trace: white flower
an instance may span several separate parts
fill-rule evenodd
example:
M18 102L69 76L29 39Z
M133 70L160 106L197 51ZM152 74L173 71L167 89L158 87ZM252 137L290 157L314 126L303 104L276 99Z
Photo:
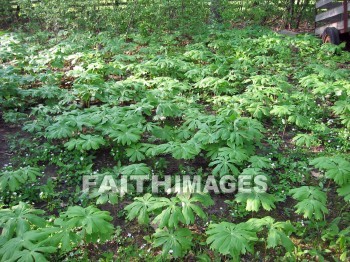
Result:
M169 253L173 253L173 250L169 250Z

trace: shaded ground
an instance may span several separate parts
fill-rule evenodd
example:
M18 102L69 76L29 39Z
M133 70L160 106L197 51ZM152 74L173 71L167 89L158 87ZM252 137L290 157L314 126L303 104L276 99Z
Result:
M8 146L7 140L7 136L16 133L20 131L20 128L16 126L5 123L2 117L2 113L0 111L0 168L4 167L4 166L9 164L11 156L13 154L10 150Z

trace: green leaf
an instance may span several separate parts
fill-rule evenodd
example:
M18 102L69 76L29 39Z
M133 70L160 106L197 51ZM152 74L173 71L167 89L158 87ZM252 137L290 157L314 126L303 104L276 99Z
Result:
M145 154L145 150L146 152L148 148L143 146L142 144L135 144L137 145L132 145L130 148L126 149L126 153L129 158L130 161L132 162L141 161L145 159L146 158L144 152Z
M192 243L192 234L190 230L185 228L175 229L177 230L157 229L153 236L153 246L156 247L162 246L162 253L164 256L170 254L175 258L183 257L193 244Z
M50 234L50 237L46 240L50 245L55 246L59 246L62 251L65 252L71 251L73 248L79 245L81 241L83 236L79 234L68 224L61 218L57 218L54 222L55 227L50 227L43 229L46 231Z
M63 146L67 147L68 150L73 150L74 148L78 150L91 150L91 149L95 150L99 149L102 145L105 145L105 141L104 141L103 137L96 135L85 135L81 134L79 139L71 139Z
M178 228L180 222L184 224L186 223L185 217L184 216L182 212L182 208L177 204L181 201L178 198L174 197L170 199L166 198L160 198L158 199L159 203L156 207L157 208L159 208L159 205L163 207L163 209L161 213L155 217L152 223L158 225L159 228L165 228L163 227L174 228ZM153 208L150 209L155 209L155 207L151 207Z
M56 252L56 247L51 246L45 241L48 236L48 232L37 230L31 230L33 231L28 231L16 237L11 239L4 244L0 248L0 257L3 259L0 261L34 261L50 261L47 259L51 256L48 254Z
M249 162L250 162L253 168L263 168L270 169L271 167L271 160L269 158L257 156L253 156L249 158Z
M209 144L213 144L218 142L220 138L220 134L217 132L213 132L212 130L206 129L201 129L194 135L194 139L198 141L200 143L204 145Z
M148 175L151 173L151 169L145 164L143 163L139 163L141 164L134 164L126 166L121 169L121 174L126 175Z
M211 224L206 232L208 236L206 243L210 244L210 248L217 251L223 255L230 255L235 259L239 259L240 255L248 252L253 253L253 246L254 242L258 241L254 228L247 223L235 224L226 222L222 222L218 224Z
M46 221L42 218L38 216L44 213L42 210L34 209L29 205L25 203L21 202L19 204L9 209L0 209L0 228L2 228L2 236L9 238L13 237L14 235L18 236L22 235L32 227L43 227L46 225Z
M247 111L254 117L258 119L260 119L264 116L270 116L269 107L263 105L265 104L258 102L254 102L256 103L252 103L247 107Z
M343 124L348 128L350 128L350 106L349 104L350 100L348 96L347 96L346 100L341 100L336 102L334 106L332 108L335 113L336 114L340 116L340 119L342 119L342 124Z
M216 158L209 164L210 167L215 166L215 167L212 172L213 172L214 175L224 176L234 174L234 175L238 175L239 173L239 171L237 167L236 166L236 161L231 160L228 156L222 157L224 156L220 156Z
M69 207L67 211L61 214L62 218L68 227L76 229L80 227L82 228L82 235L86 236L87 241L96 242L99 238L103 241L109 239L113 232L113 226L110 222L112 218L107 211L102 211L92 206L89 206L85 208L78 206L72 206L74 207Z
M345 113L350 113L350 103L349 99L345 100L341 100L336 102L332 108L334 112L338 115L347 114Z
M299 202L295 207L297 208L296 213L301 214L306 218L319 220L323 219L324 215L329 213L326 207L326 201L327 201L325 192L323 192L316 187L303 186L303 187L298 188L290 190L289 194L290 193L294 199L298 200Z
M221 147L218 152L218 156L221 157L226 157L230 158L230 160L237 162L235 163L240 163L248 159L248 152L244 149L240 147L235 145L235 144L230 143L229 142L228 147Z
M246 222L260 231L267 227L267 248L274 248L280 245L284 247L288 252L292 252L294 249L294 245L289 236L295 230L290 221L284 222L277 222L272 218L268 216L260 219L252 218Z
M51 139L59 139L71 137L73 136L73 132L75 131L75 128L68 126L64 123L60 123L58 122L46 128L46 138Z
M107 187L101 187L98 189L93 189L91 193L89 193L89 198L91 199L96 198L96 205L100 205L104 204L109 203L114 205L117 204L122 196L121 197L122 192L119 192L117 189L117 192L113 192L114 188L113 190L110 186L105 186ZM117 184L116 187L121 186Z
M25 184L29 182L33 182L36 181L37 177L41 176L42 175L39 169L37 168L32 167L28 166L29 167L23 167L19 169L12 171L7 171L7 170L1 173L0 174L0 187L1 191L3 191L8 190L13 192L19 189Z
M276 115L282 118L283 117L289 115L291 115L295 107L296 106L290 105L284 105L278 106L280 105L276 105L272 107L274 108L269 112L273 115Z
M170 102L163 102L159 104L156 109L156 115L160 117L174 117L178 116L181 112L181 111L177 105Z
M157 138L164 140L169 141L173 139L174 132L172 128L170 126L166 125L162 128L157 126L155 126L152 130L151 134Z
M176 159L184 159L188 160L192 159L199 154L200 150L201 149L198 150L194 144L189 142L186 143L170 142L168 147L167 152L172 154L172 156Z
M350 184L347 184L341 187L342 188L337 189L338 194L343 197L344 197L345 202L346 201L349 201L350 203Z
M292 141L298 146L304 146L309 147L313 145L317 144L317 140L314 136L307 134L299 134L293 138Z
M299 201L305 200L308 199L315 199L323 203L326 203L326 193L321 191L318 187L307 186L303 186L299 188L291 189L289 192L289 194L291 194L293 198Z
M329 213L328 210L325 205L321 202L317 200L313 199L308 199L310 200L305 199L297 204L295 207L297 208L296 213L299 214L303 214L304 218L306 218L310 219L315 218L316 220L320 220L324 218L324 215Z
M246 210L249 211L253 211L258 212L261 206L266 210L270 211L271 210L275 208L275 206L274 202L276 202L276 200L274 196L270 194L266 193L257 193L253 189L251 193L238 193L236 196L235 201L239 203L246 203Z
M309 119L306 117L302 115L296 113L294 114L289 116L288 118L288 122L295 123L297 126L302 127L307 127L309 123Z
M80 139L81 137L84 141L85 142L81 145L83 150L88 150L92 149L95 150L99 149L101 145L105 145L105 141L104 141L103 137L96 135L80 135Z
M177 197L181 202L182 209L182 213L185 219L187 225L192 224L195 222L195 215L203 219L207 218L206 217L206 213L202 210L200 206L194 203L200 203L206 206L213 204L213 202L209 195L196 194L192 197L191 198L191 194L185 194L183 195L178 195Z
M32 122L27 122L23 127L22 129L25 131L32 133L41 132L43 128L43 127L39 121L39 124L37 120L36 120Z
M141 137L142 131L143 130L133 127L129 127L126 125L118 124L120 125L116 125L112 128L106 131L106 134L110 136L115 141L123 145L130 145L139 141Z
M323 157L317 158L311 161L310 160L310 164L315 166L316 167L321 169L326 170L325 174L327 178L333 179L338 185L342 186L342 185L350 183L350 162L341 157Z
M149 222L149 215L150 211L149 210L151 206L152 208L157 201L157 199L153 197L152 196L151 194L147 193L142 197L138 197L134 198L134 202L128 205L124 208L128 213L127 218L128 220L132 220L137 217L140 224L148 224Z

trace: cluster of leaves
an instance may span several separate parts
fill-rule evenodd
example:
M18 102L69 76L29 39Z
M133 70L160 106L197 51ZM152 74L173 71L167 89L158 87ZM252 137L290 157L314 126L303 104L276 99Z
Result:
M207 241L211 248L219 252L224 255L230 255L235 259L239 259L240 255L245 254L248 252L253 253L254 245L259 239L257 235L258 232L265 231L267 235L262 238L267 244L266 248L275 248L278 246L283 246L288 252L292 252L295 246L288 236L295 230L289 221L285 222L276 222L272 217L265 217L260 219L256 219L254 218L239 224L235 224L226 222L222 222L218 224L211 224L206 232L208 236Z
M237 205L236 214L245 220L246 212L270 211L280 205L276 202L286 200L288 191L297 202L296 213L309 220L309 236L313 225L319 226L331 211L327 204L328 189L323 188L323 176L314 177L306 159L313 159L311 165L325 172L325 177L334 181L342 204L349 202L349 162L346 155L349 149L349 71L346 64L350 56L338 48L327 45L320 47L320 40L308 35L301 35L294 38L285 37L260 27L248 27L243 30L210 29L205 33L189 37L178 33L173 34L144 36L132 33L116 37L114 33L102 32L97 35L60 31L53 39L45 31L31 36L8 34L1 35L0 58L0 105L5 122L23 125L23 131L30 133L31 139L27 145L21 144L21 149L27 156L17 162L16 168L4 168L0 175L0 189L8 195L39 181L41 174L37 166L44 164L58 166L58 185L63 181L71 186L67 193L74 196L74 188L81 185L81 175L90 175L93 171L101 177L107 174L143 175L176 173L181 166L198 171L199 162L203 176L214 175L217 179L228 175L249 175L253 178L261 176L268 180L268 193L238 193L233 200L244 205ZM128 219L137 219L141 224L151 222L158 229L152 237L153 247L162 247L164 255L172 250L173 257L183 257L192 246L195 235L189 226L194 224L198 216L203 219L207 216L200 205L208 205L211 201L200 195L180 195L170 198L157 197L146 194L127 207ZM265 237L267 249L282 246L289 252L292 245L288 239L291 229L288 222L276 222L273 217L236 224L225 222L213 223L207 232L207 242L216 252L236 258L247 252L254 253L254 246L261 236ZM30 228L43 234L30 241L39 245L42 235L53 241L47 252L59 252L59 248L77 247L81 241L92 242L109 237L110 227L101 221L110 221L107 215L90 206L86 208L71 207L51 224L46 221L45 226L30 223ZM106 189L106 193L92 192L97 204L109 203L116 204L120 198ZM342 251L348 247L346 228L340 227L339 232L343 232ZM98 221L104 229L99 232L89 224ZM48 195L53 189L48 185L40 191ZM171 163L172 169L160 164L165 159ZM321 158L314 157L314 152L324 151ZM108 159L110 166L100 163ZM11 201L2 201L7 205L12 205ZM53 240L55 235L63 240ZM318 183L322 186L309 186ZM289 213L287 206L283 211Z
M27 185L31 182L35 182L37 178L38 177L42 175L39 169L38 168L28 167L30 166L22 168L15 170L4 170L4 171L0 173L0 188L2 192L10 191L13 192L17 191L23 186Z
M180 227L182 225L189 225L195 223L196 217L203 219L206 219L206 214L199 205L207 207L213 204L213 202L209 195L199 194L179 194L175 197L170 198L160 197L154 197L150 194L146 194L142 197L136 197L134 202L124 208L128 212L127 219L132 220L136 218L140 224L148 224L150 220L150 216L154 217L151 223L156 227L156 231L153 235L153 246L155 247L162 246L163 255L168 254L171 249L174 257L182 257L189 250L192 245L192 234L189 229Z
M136 197L134 202L124 208L128 212L127 219L131 220L137 218L140 224L149 224L150 220L150 215L154 217L151 223L156 226L156 233L153 234L152 242L154 247L162 246L163 255L167 255L171 249L173 257L183 257L191 247L192 234L190 230L186 228L179 227L179 225L189 225L195 223L195 216L206 220L206 214L197 204L208 206L213 204L212 200L206 195L196 194L192 196L190 194L182 195L178 195L170 199L162 197L154 197L150 194L147 194L142 197ZM247 222L236 225L231 223L225 222L218 224L210 224L207 233L208 237L207 242L211 248L224 255L230 255L234 258L239 258L240 255L248 252L253 253L253 246L259 239L256 234L267 229L267 248L274 248L281 245L289 252L293 251L294 245L288 236L295 230L290 222L276 222L272 217L267 217L260 219L251 219Z
M298 200L300 202L296 206L296 213L300 214L302 213L304 217L310 219L314 218L317 220L323 219L325 214L328 214L328 210L326 207L326 193L321 191L318 187L304 186L303 187L297 188L290 190L290 193L294 199Z
M332 157L320 157L313 160L310 163L315 166L315 167L326 171L325 174L326 177L333 180L339 187L337 190L340 196L344 197L345 201L350 201L350 162L340 156L336 156Z
M46 220L42 217L44 211L32 208L30 205L20 202L19 204L8 209L4 209L0 210L0 226L1 230L0 241L0 257L2 261L50 261L51 254L58 253L64 254L73 249L81 245L82 240L85 246L88 243L95 243L99 241L104 241L110 238L113 232L113 225L109 223L112 219L108 212L100 210L92 206L85 208L79 206L69 207L67 211L62 213L59 218L55 219L53 223Z

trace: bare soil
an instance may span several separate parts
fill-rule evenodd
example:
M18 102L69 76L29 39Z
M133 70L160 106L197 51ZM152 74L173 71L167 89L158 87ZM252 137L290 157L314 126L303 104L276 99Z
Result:
M18 132L21 130L18 126L12 125L5 123L5 122L2 117L2 112L0 112L0 168L2 168L10 163L10 159L13 154L10 150L8 145L7 138L10 135Z

